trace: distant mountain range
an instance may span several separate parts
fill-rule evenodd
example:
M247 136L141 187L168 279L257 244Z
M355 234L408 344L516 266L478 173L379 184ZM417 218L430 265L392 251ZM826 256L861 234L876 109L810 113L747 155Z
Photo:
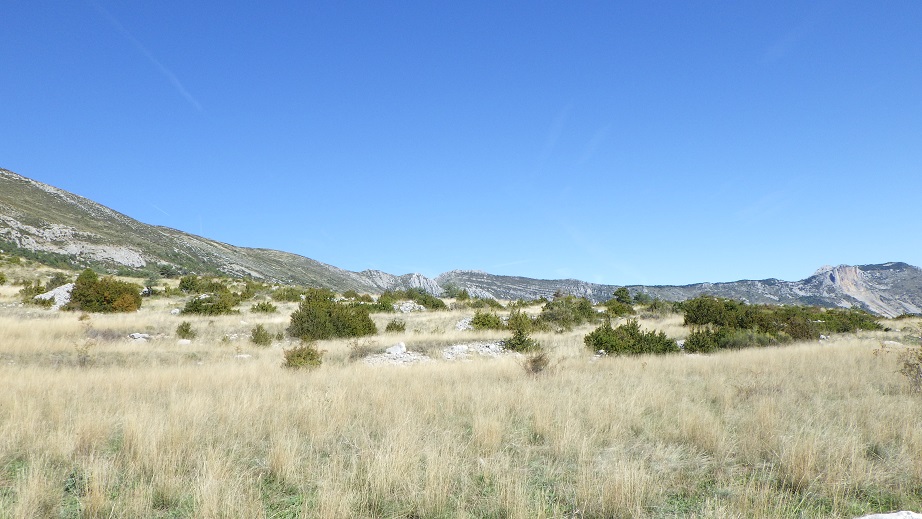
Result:
M49 262L79 267L92 265L120 271L153 272L165 268L185 273L212 274L256 278L269 282L324 287L338 291L353 290L375 294L390 289L418 288L437 295L450 285L466 289L474 296L504 299L532 299L551 296L558 291L586 297L597 302L609 299L618 285L604 285L569 279L543 280L512 276L500 276L478 271L454 270L431 279L419 274L395 275L375 270L351 272L295 254L273 250L238 247L169 228L145 224L85 198L0 168L0 250L27 251ZM695 284L682 286L627 286L631 293L642 292L665 300L683 300L705 294L744 300L751 303L788 304L806 304L830 307L860 307L880 315L892 317L906 313L922 313L922 269L899 261L875 265L823 267L807 279L791 282L774 279Z

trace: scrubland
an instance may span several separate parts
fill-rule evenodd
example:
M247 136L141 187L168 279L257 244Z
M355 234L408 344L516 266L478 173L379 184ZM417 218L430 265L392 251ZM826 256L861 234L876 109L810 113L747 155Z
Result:
M381 349L402 340L411 350L437 353L438 347L458 342L504 337L502 332L455 331L456 321L474 312L456 311L407 314L405 333L318 343L325 354L323 366L309 371L282 368L283 348L295 345L287 339L261 349L247 340L250 328L261 323L273 333L283 330L295 305L281 303L279 313L206 317L169 315L183 300L151 297L136 314L88 315L18 306L15 287L0 287L0 465L0 517L181 517L606 518L611 517L828 518L902 509L922 510L922 396L911 393L898 368L899 345L883 341L907 343L905 331L836 335L826 341L710 354L595 358L581 340L592 327L534 335L553 359L540 375L525 373L521 356L454 362L441 360L410 366L370 366L349 357L356 348ZM642 319L643 326L683 337L681 316ZM187 320L199 334L190 344L178 344L174 329ZM134 331L151 334L150 342L132 342L125 337ZM918 329L918 321L903 321L892 327ZM393 315L374 315L379 330Z

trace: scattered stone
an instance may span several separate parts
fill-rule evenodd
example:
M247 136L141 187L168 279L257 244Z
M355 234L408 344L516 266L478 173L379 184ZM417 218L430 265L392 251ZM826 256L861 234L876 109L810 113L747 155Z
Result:
M449 346L443 349L442 354L443 358L447 360L461 360L470 358L472 355L476 355L495 358L504 354L509 353L503 346L503 341L487 341L485 342L478 342L458 344Z
M148 334L140 333L131 333L130 335L129 333L129 338L137 341L138 340L148 341L152 337Z
M819 340L822 341L828 340L829 338L828 336L824 335L821 334Z
M608 356L607 352L603 350L598 350L594 356L590 359L590 362L596 362L601 359ZM682 347L681 345L680 348Z
M426 311L426 309L424 306L420 305L414 301L403 301L405 302L395 303L394 302L393 307L395 311L403 313L419 312Z
M404 366L432 361L432 359L423 354L409 351L408 352L402 342L389 348L382 354L370 355L364 358L364 363L371 365L377 365L388 364ZM403 350L401 352L398 346L402 346Z
M456 325L456 330L460 331L464 331L473 330L472 321L473 317L468 317L460 320Z
M407 352L407 347L406 349L405 343L401 342L390 347L385 350L385 354L394 356L403 354Z
M75 285L74 283L69 283L55 288L45 293L35 296L34 299L39 300L53 300L54 302L51 307L51 309L56 310L69 303L71 298L71 293Z
M170 311L171 316L172 315L180 315L181 311L181 309L177 308L175 308Z
M188 339L181 339L177 341L177 344L182 345L187 345L191 344L192 341Z
M883 341L882 345L889 346L903 346L903 344L897 341L887 340L888 341Z
M235 357L237 359L248 359L252 357L252 355L248 354L236 354Z

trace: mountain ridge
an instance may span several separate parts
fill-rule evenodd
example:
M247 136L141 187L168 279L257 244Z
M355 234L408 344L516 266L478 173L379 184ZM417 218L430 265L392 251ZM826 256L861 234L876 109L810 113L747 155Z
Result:
M197 274L220 274L237 277L251 277L270 282L324 287L339 291L352 290L375 293L386 290L416 288L437 295L450 285L465 289L473 296L504 299L536 299L562 292L588 298L596 302L607 300L620 285L597 284L575 279L550 280L490 274L479 270L451 270L432 279L417 273L396 275L377 270L349 271L296 254L272 249L239 247L166 227L146 224L86 198L0 168L0 241L11 247L64 257L73 266L102 265L110 268L152 271L164 267ZM797 281L770 279L696 283L688 285L627 285L628 291L668 300L684 300L704 294L743 300L755 304L809 304L831 307L859 307L880 315L892 317L905 313L922 313L922 269L902 262L888 262L883 264L822 266L810 277Z

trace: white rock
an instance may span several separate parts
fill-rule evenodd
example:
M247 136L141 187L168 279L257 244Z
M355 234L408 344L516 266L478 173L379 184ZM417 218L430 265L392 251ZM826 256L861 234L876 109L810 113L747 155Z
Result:
M399 355L403 354L407 352L406 346L402 341L386 349L385 352L388 355Z
M170 311L171 316L172 315L178 315L181 313L181 309L177 308L175 308Z
M131 333L130 335L129 333L129 338L136 340L148 340L151 338L149 334L139 333Z
M237 359L248 359L252 357L250 354L236 354L235 357Z
M57 287L46 293L35 296L34 299L41 300L47 300L52 299L54 302L51 308L55 310L69 303L71 298L71 293L75 285L74 283L70 283Z
M182 339L178 340L177 344L182 345L187 345L191 344L192 341L188 339Z
M456 325L456 330L461 331L473 330L472 321L473 317L468 317L460 320Z

